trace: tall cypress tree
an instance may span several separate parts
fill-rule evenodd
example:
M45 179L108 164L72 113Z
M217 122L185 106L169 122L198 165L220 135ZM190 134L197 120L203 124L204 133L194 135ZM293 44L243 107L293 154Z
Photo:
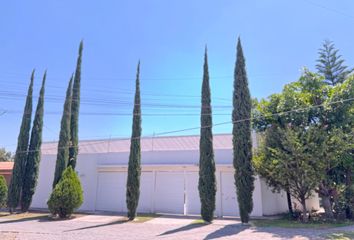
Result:
M31 124L32 106L32 100L33 88L34 76L35 70L33 70L31 76L30 84L28 90L22 121L19 135L18 140L17 147L14 160L14 165L12 174L12 178L9 187L8 192L8 196L7 205L9 208L10 212L13 212L19 204L23 182L24 172L26 164L28 147L29 137Z
M73 169L75 169L77 160L78 150L78 132L79 116L80 98L81 76L81 67L82 59L83 45L83 41L80 42L78 57L75 74L73 87L72 100L71 108L70 131L70 139L71 145L69 151L69 165L71 165Z
M138 205L140 192L140 186L141 164L141 147L140 143L141 131L141 117L140 84L139 78L140 70L140 60L137 67L136 82L136 86L134 103L133 118L132 130L130 150L128 169L126 198L126 202L128 211L128 216L129 220L133 220L136 216L136 210Z
M199 164L199 182L198 186L201 203L201 215L203 220L210 223L213 219L215 207L216 186L215 167L213 144L212 125L212 119L211 98L209 82L208 62L207 55L207 49L205 49L204 64L204 69L202 86L201 113L200 147L199 148L200 153Z
M250 119L251 115L251 98L248 85L248 81L246 71L245 61L240 39L239 37L237 47L237 57L234 75L233 109L232 117L233 125L233 163L235 170L235 176L234 174L238 203L239 205L240 215L242 223L248 223L250 214L253 208L252 194L254 189L254 174L251 162L252 158L252 154L251 123Z
M69 83L66 94L66 97L64 105L63 113L61 121L61 126L59 140L58 145L58 149L56 163L54 178L53 183L53 190L59 181L61 177L63 172L66 168L68 166L69 158L70 135L70 124L72 97L72 88L73 76L72 76Z
M21 208L23 212L28 211L29 208L32 201L32 197L35 191L38 175L40 159L41 159L41 154L40 150L42 141L43 117L44 107L44 98L46 75L45 71L43 78L42 84L38 101L35 115L33 123L28 153L26 165L24 175L24 180L22 188L21 204Z

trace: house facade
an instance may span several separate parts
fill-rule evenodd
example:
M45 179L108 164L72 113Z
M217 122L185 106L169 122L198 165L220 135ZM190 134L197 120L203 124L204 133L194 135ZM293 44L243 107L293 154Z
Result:
M138 204L138 213L152 213L190 215L200 215L200 202L198 188L199 136L177 136L175 137L165 137L141 138L142 157L141 161L142 167L139 206ZM110 139L107 140L80 141L78 162L76 170L82 183L84 194L84 203L79 210L86 211L102 211L123 213L127 211L125 198L126 190L127 171L130 143L130 139ZM234 181L234 169L232 163L233 154L232 149L232 135L228 134L214 135L214 147L216 167L217 190L216 197L216 209L215 214L220 217L239 216L238 206ZM47 208L47 201L51 192L57 149L57 141L42 144L42 155L38 183L31 207L36 208ZM286 193L273 193L262 179L256 177L253 198L254 209L251 215L256 216L272 215L288 211ZM318 209L318 199L314 198L309 201L309 208ZM253 143L257 142L254 135Z
M13 165L14 167L14 162L0 162L0 175L4 176L7 183L9 185L12 175Z

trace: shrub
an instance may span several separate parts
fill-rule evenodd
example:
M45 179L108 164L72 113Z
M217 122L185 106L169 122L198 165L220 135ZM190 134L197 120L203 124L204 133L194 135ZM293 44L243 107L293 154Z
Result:
M79 179L77 175L70 165L63 173L61 179L57 184L53 190L51 194L50 198L47 203L50 211L54 216L59 215L60 218L69 218L75 209L81 206L83 202L83 192L81 184Z
M0 175L0 208L5 207L6 205L7 198L7 194L8 190L6 181L4 177L5 176Z

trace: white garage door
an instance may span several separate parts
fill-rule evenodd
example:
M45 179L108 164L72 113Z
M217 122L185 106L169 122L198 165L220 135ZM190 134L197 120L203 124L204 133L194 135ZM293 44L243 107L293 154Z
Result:
M156 172L156 178L155 201L155 213L162 213L183 214L184 212L184 172Z
M140 184L140 194L138 207L137 212L140 213L150 213L152 212L153 194L153 189L154 185L153 178L153 173L151 172L143 172L141 173Z
M98 180L96 210L102 211L127 212L126 203L126 190L127 172L98 172ZM143 213L150 213L152 208L153 180L153 176L152 172L142 172L140 182L140 193L138 209L137 211Z
M196 215L200 215L201 207L199 194L198 187L199 173L197 172L186 172L186 214Z
M239 209L236 194L236 190L234 182L234 176L233 172L221 172L221 188L222 212L222 216L239 216Z
M125 199L126 189L126 181L127 177L126 173L122 172L99 172L98 175L97 198L96 199L96 210L103 211L110 211L121 212L126 211Z

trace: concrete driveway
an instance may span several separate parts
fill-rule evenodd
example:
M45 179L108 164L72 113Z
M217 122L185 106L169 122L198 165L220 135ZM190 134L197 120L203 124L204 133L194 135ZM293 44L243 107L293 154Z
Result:
M0 240L7 240L21 239L28 240L88 240L92 239L103 240L144 239L181 239L185 240L196 239L253 239L269 240L278 239L324 239L320 235L338 230L354 231L353 227L334 229L315 230L311 229L295 229L268 227L262 228L243 226L236 220L215 220L213 224L207 225L195 223L193 219L174 217L159 217L142 223L126 222L122 216L88 215L76 219L61 221L51 221L46 218L19 220L2 217L0 219Z

